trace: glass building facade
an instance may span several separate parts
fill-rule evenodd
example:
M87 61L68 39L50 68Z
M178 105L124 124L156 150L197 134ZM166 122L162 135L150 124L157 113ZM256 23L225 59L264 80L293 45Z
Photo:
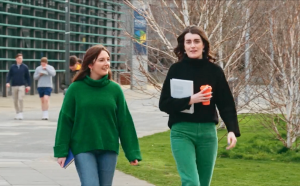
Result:
M40 58L47 57L50 65L54 66L58 74L64 72L65 52L65 0L0 0L0 78L1 86L0 90L2 94L5 89L5 78L9 68L15 61L15 57L17 53L23 53L24 62L29 68L32 76L36 67L40 65ZM85 51L91 46L97 44L102 44L108 48L111 52L111 67L114 74L123 71L118 67L125 62L121 61L122 56L121 49L122 47L121 42L124 37L121 37L121 15L122 0L70 0L70 55L75 55L80 58L83 58ZM55 86L54 91L59 92L57 82L59 82L59 76L57 75L54 81ZM34 83L32 89L35 90Z

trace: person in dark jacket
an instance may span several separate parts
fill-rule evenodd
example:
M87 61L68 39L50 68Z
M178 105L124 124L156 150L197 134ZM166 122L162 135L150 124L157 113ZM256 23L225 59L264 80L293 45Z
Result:
M216 128L218 121L216 106L228 130L228 150L235 146L237 141L236 137L240 136L236 110L234 100L223 71L219 66L213 63L215 59L210 51L210 45L207 37L203 29L197 26L188 26L177 38L178 44L174 51L177 57L179 62L173 64L169 70L163 86L159 103L160 110L169 114L169 118L168 125L171 129L171 146L173 155L176 162L178 172L181 178L182 186L209 186L210 184L217 154L218 142ZM170 88L170 81L172 78L193 81L193 85L194 95L183 98L172 98ZM213 91L206 94L207 88L200 91L201 85L210 85ZM180 112L189 108L194 104L194 110L193 114ZM210 105L204 105L203 102L210 102Z
M23 120L23 98L25 94L25 90L27 93L30 89L31 82L30 79L29 70L27 66L28 65L23 64L23 55L19 53L19 54L16 55L16 64L12 65L7 76L6 83L6 87L10 87L11 85L12 91L12 95L14 102L16 113L15 119Z
M81 64L78 62L78 58L74 55L73 55L69 57L69 61L70 77L70 83L74 76L78 73L81 68ZM64 94L67 88L68 88L66 84L65 83L65 74L62 73L60 77L61 81L60 79L60 87L64 92Z

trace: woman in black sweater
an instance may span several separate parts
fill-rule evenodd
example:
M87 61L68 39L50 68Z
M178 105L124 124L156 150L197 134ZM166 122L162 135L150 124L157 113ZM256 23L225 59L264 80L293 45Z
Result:
M182 186L209 186L211 181L213 171L217 154L218 143L216 131L216 125L218 121L216 106L228 130L228 150L236 146L236 137L240 136L236 110L234 100L223 71L219 66L213 63L215 59L211 54L209 41L203 29L196 26L188 26L177 39L178 45L174 50L179 62L173 64L170 68L163 86L159 104L160 110L169 114L169 118L168 125L171 129L171 144L172 152L176 162L177 168L181 178ZM171 78L193 81L194 95L184 98L175 98L171 97L170 82ZM213 88L211 93L205 93L206 89L200 91L201 85L209 85ZM194 103L194 114L180 112L190 108ZM202 102L210 101L210 105L203 105Z

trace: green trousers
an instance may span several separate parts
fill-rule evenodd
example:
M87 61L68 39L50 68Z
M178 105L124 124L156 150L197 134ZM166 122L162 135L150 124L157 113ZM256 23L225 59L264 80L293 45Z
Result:
M199 123L181 122L173 125L171 131L171 145L172 151L182 183L182 186L209 186L211 181L212 176L216 158L217 154L218 142L215 123Z

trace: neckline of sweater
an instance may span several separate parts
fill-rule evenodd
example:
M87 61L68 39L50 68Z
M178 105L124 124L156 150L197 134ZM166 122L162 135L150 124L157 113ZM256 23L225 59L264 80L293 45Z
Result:
M205 57L204 55L202 59L194 58L190 58L186 55L185 55L182 61L183 62L188 64L192 66L198 67L202 67L208 64L209 63L210 63L206 56Z
M108 75L103 76L101 79L97 80L95 80L91 78L87 75L84 79L84 82L89 85L95 87L103 87L109 84L110 82L109 78L108 80Z

